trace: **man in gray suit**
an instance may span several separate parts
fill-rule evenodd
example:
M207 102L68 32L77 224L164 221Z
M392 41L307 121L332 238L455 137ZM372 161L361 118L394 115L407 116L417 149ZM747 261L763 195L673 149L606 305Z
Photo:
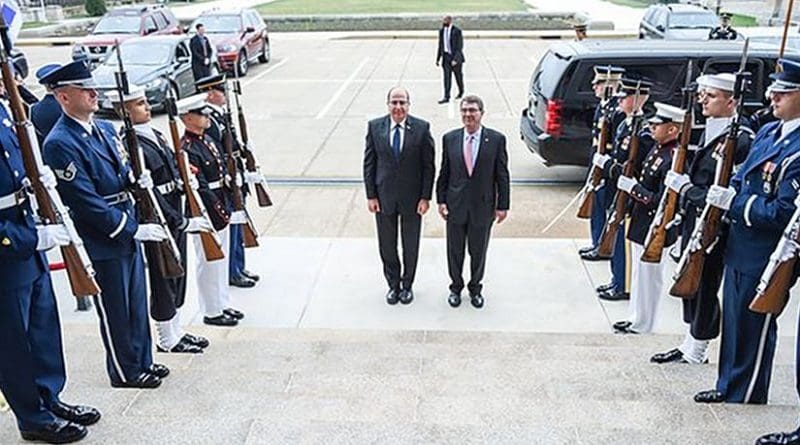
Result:
M446 222L448 266L451 281L448 302L453 308L461 304L461 292L464 286L462 275L465 245L469 249L471 278L467 285L472 305L476 308L483 307L482 282L492 223L496 220L499 225L506 218L510 207L510 180L505 136L499 132L481 125L484 108L482 99L471 94L461 99L460 110L464 127L450 131L442 137L443 152L442 163L437 183L437 200L439 204L439 213Z
M429 123L409 115L410 96L406 88L396 87L391 89L387 95L388 114L372 120L368 124L363 165L363 172L369 212L375 213L380 254L384 272L389 288L386 298L387 304L394 305L399 301L403 304L410 304L413 299L412 287L416 271L421 227L421 216L427 212L432 194L435 167L434 160L434 145ZM398 222L400 230L403 253L402 274L397 248Z

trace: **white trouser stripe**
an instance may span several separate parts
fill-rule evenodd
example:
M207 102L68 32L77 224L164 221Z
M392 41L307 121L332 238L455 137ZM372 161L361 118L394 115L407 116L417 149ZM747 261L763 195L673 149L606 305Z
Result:
M101 313L100 322L102 331L109 349L108 352L111 357L113 365L115 368L123 383L127 381L126 377L118 360L111 334L110 327L108 324L108 318L101 293L96 296L96 305Z
M760 366L764 352L767 334L771 320L772 314L767 314L763 325L756 357L756 360L753 374L744 399L744 403L750 403L750 399L760 372Z

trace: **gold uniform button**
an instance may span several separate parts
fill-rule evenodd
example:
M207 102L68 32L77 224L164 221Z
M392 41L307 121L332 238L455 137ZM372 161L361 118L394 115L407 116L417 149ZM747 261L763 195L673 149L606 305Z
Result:
M0 243L4 246L10 246L11 244L11 240L7 237L4 237Z

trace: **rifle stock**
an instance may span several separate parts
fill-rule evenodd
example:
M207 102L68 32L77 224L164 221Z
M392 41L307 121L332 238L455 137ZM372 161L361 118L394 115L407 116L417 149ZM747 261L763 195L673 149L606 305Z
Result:
M578 210L577 217L583 219L587 219L591 217L596 191L600 186L602 181L602 170L593 164L591 170L583 190L583 198ZM599 124L600 128L597 149L598 154L606 154L610 136L610 114L612 110L608 109L608 102L611 97L612 91L607 77L601 104L601 114L599 118ZM610 76L611 71L609 66L606 76Z
M2 73L2 80L9 99L9 103L23 160L26 175L34 194L35 201L32 205L44 224L63 224L72 240L69 245L61 247L61 252L67 271L72 293L77 297L97 295L102 291L94 278L96 273L86 250L66 207L55 189L46 188L40 180L40 168L43 164L40 149L33 125L27 117L22 99L19 93L8 57L8 52L11 48L8 36L8 27L0 13L0 69Z
M749 307L755 312L779 315L788 303L789 291L794 281L800 237L800 208L796 208L767 264L756 289L756 295Z
M236 78L234 82L234 91L236 99L237 109L237 114L239 125L239 129L242 139L242 149L245 159L245 167L248 172L254 173L258 173L260 180L254 186L258 202L260 207L268 207L274 205L268 192L268 187L266 180L260 172L260 166L256 159L251 147L247 123L240 97L242 93L241 89L241 85L238 78L238 72L234 70Z

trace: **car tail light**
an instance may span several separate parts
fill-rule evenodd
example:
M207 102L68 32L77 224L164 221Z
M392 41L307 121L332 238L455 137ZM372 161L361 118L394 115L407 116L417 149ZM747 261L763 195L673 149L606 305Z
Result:
M562 131L561 115L563 107L563 100L548 100L545 117L545 132L552 136L560 136Z

